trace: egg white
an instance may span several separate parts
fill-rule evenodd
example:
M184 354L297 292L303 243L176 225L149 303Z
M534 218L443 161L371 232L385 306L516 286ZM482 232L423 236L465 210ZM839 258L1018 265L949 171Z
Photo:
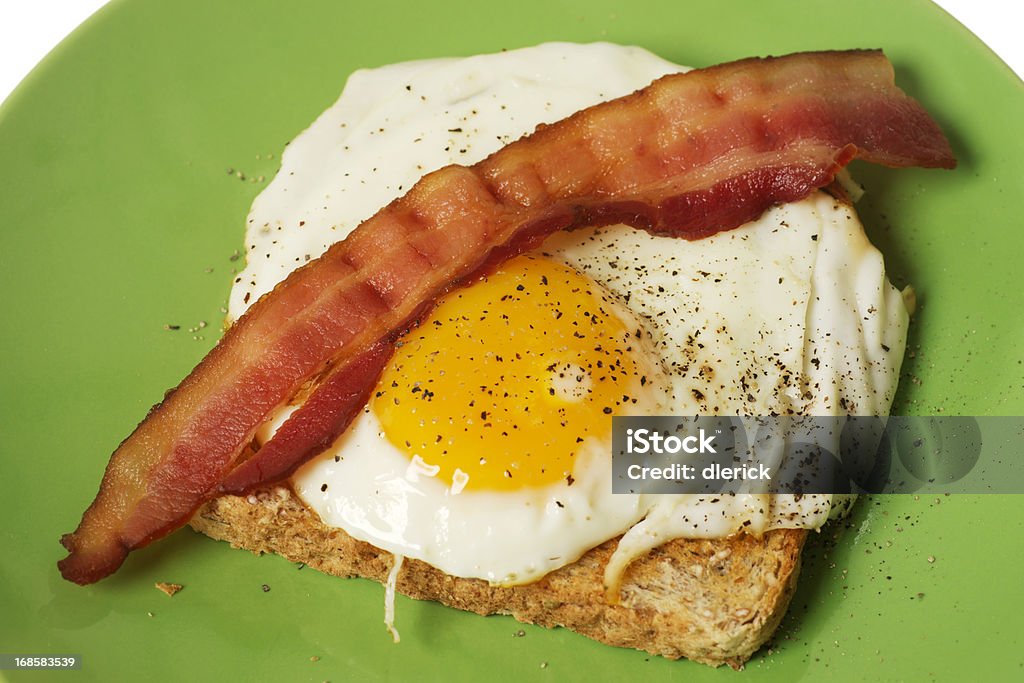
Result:
M538 250L590 276L613 294L645 330L645 354L664 371L661 389L636 414L765 414L784 411L818 415L886 414L895 391L908 320L900 295L886 279L881 254L869 244L852 209L821 193L802 202L775 208L747 226L697 242L659 238L620 225L553 236ZM560 43L464 59L405 63L353 74L340 99L286 149L278 176L253 204L246 238L248 262L230 294L230 315L235 318L297 266L314 257L413 184L423 173L449 163L472 163L531 130L537 123L558 120L577 110L640 88L663 74L684 70L643 50L606 44L574 45ZM454 492L388 445L373 414L367 411L335 445L292 477L297 494L329 524L396 554L422 559L450 574L506 583L526 582L575 559L591 547L625 532L611 565L613 574L646 550L675 536L721 537L742 528L818 527L828 519L830 496L735 496L713 501L695 496L636 496L611 493L610 444L587 443L589 465L574 486L510 493Z

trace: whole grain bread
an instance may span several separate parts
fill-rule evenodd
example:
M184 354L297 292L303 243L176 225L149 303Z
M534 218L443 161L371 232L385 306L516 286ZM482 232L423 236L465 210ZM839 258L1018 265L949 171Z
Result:
M453 577L422 562L409 559L401 567L396 590L412 598L438 601L445 605L482 614L508 614L523 622L550 627L562 626L609 645L634 648L673 659L683 657L714 666L726 664L738 669L770 636L783 617L796 584L806 530L775 530L760 537L744 534L717 540L674 540L637 559L625 573L619 605L607 604L602 581L604 567L617 543L615 538L588 552L576 562L551 573L533 584L500 588L482 580ZM338 577L365 577L384 583L395 559L392 555L324 524L287 487L278 486L246 496L221 496L202 506L189 523L196 531L257 553L270 552Z

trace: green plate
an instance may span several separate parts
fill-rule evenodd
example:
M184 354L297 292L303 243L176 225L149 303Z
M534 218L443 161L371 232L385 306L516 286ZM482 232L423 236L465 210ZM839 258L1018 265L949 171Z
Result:
M0 499L4 505L0 553L0 653L80 653L85 664L74 680L410 680L540 679L545 680L962 680L1018 677L1022 674L1024 588L1018 577L1024 497L884 497L862 501L851 519L818 535L811 544L798 594L779 634L740 674L599 645L569 632L521 626L508 617L483 618L400 597L396 606L403 642L393 646L382 625L383 590L371 582L337 580L273 557L255 557L183 530L137 554L114 577L84 589L61 580L59 535L72 529L93 496L108 455L167 388L177 383L215 342L249 204L275 170L283 145L335 99L352 69L408 59L495 51L549 40L634 42L680 63L699 66L751 55L826 48L884 47L897 67L900 84L923 101L949 134L962 165L956 172L854 169L869 191L859 209L899 284L913 281L922 297L897 410L925 414L1024 414L1024 290L1016 279L1024 250L1019 209L1024 152L1024 86L974 36L926 1L684 2L677 0L519 0L515 3L202 1L125 0L104 8L57 48L0 109L0 357L3 361L0 399ZM3 673L13 680L67 679L66 672ZM186 584L172 600L153 588L155 580Z

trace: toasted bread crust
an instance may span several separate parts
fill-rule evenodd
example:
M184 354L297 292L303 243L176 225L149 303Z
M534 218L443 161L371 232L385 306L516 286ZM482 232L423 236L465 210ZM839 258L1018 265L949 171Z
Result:
M775 530L759 538L744 534L717 540L673 540L634 562L624 575L620 605L608 605L602 588L603 569L617 542L615 538L590 551L574 563L553 572L533 584L509 587L496 587L483 580L452 577L421 561L406 559L397 582L398 591L412 598L438 601L449 606L482 614L510 614L520 621L549 627L562 626L607 644L638 649L673 659L683 657L714 666L725 663L737 669L768 639L781 620L795 588L806 530ZM325 525L286 487L274 487L246 497L222 496L202 506L189 523L196 531L257 553L272 552L338 577L365 577L383 583L393 563L393 555Z

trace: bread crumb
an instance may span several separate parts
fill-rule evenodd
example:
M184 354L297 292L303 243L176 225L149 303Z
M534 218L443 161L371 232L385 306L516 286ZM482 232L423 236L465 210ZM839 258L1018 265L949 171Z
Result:
M184 588L184 586L180 584L163 582L155 582L154 587L166 594L168 597L172 597Z

